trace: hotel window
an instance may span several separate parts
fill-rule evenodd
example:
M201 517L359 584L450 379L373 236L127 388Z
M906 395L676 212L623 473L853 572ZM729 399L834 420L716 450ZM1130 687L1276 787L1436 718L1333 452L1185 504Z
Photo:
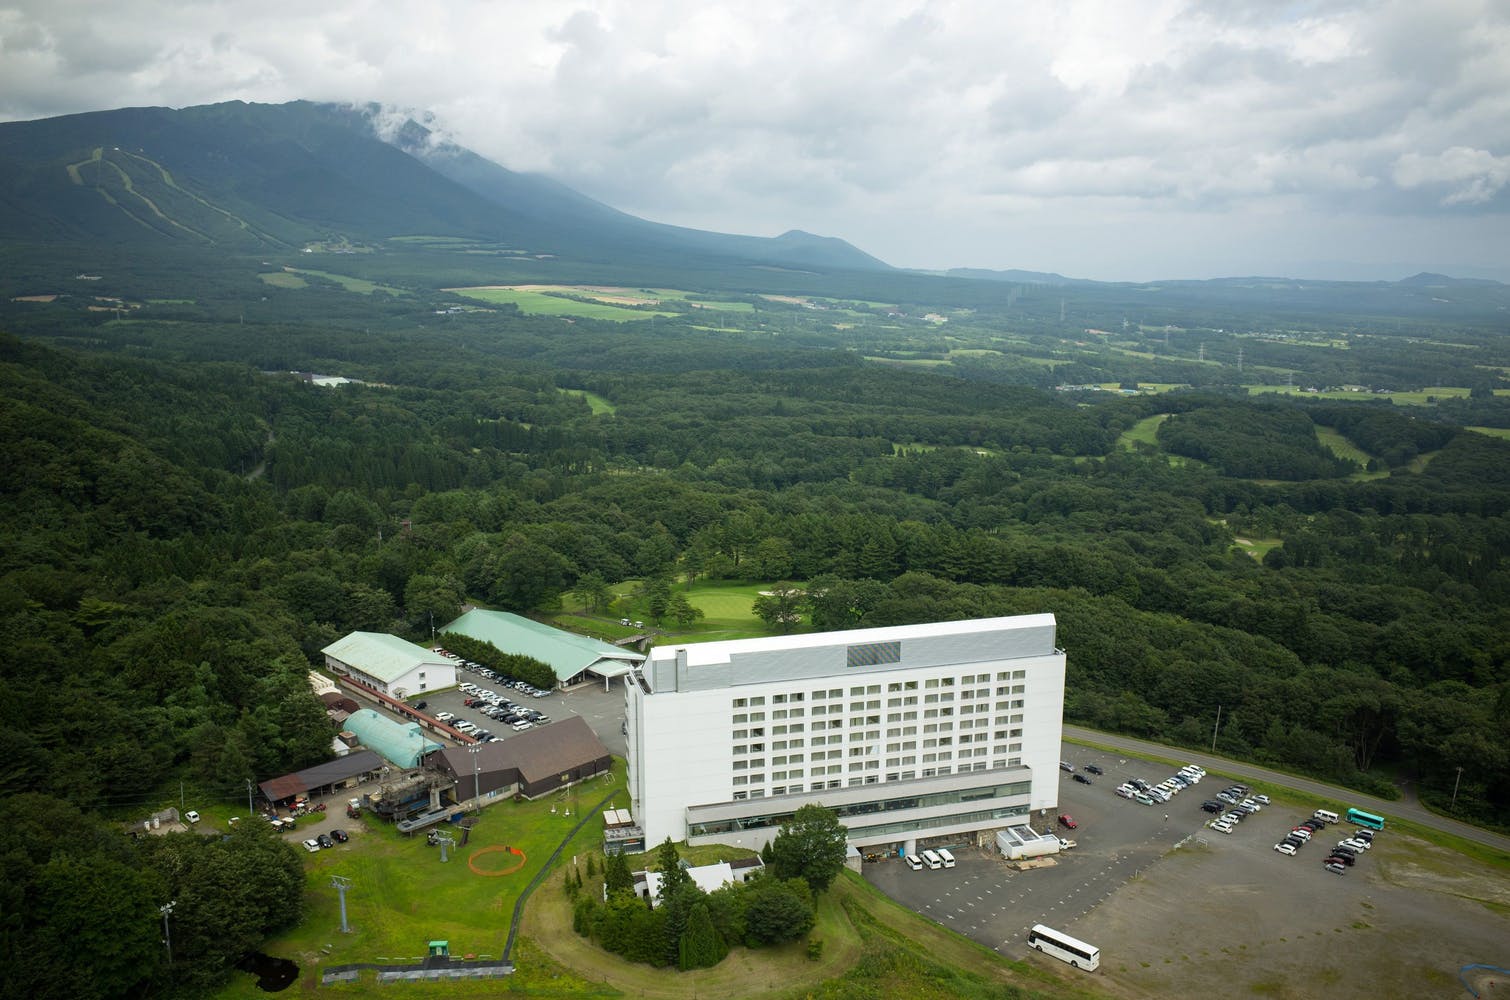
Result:
M771 717L773 721L778 720L785 720L788 715L787 709L776 709L771 712Z
M750 712L750 722L761 722L765 720L765 712Z
M732 736L732 740L742 740L748 738L748 730L734 730Z
M936 678L925 680L924 688L928 689L937 689L940 683L938 678Z
M747 800L748 796L745 791L738 791L733 794L733 799L737 801L742 801Z
M745 754L748 749L747 745L735 745L733 748L733 754Z
M735 708L742 708L747 707L748 703L747 698L737 698L733 700L732 706Z
M752 789L750 792L750 798L755 799L762 798L765 794L763 789Z
M1010 757L1007 762L1008 766L1020 766L1022 762L1020 757Z
M900 776L900 780L913 780L916 775L916 771L903 771Z
M770 793L774 796L785 795L787 790L785 786L773 786ZM784 777L784 775L773 775L773 780Z
M750 731L751 737L762 737L765 735L765 731L764 727L752 727Z
M892 682L887 685L887 692L899 692L902 690L902 686L900 682Z
M735 714L732 718L732 722L735 724L742 724L748 722L748 714Z
M1019 670L1012 672L1011 679L1022 679L1026 677L1026 670Z
M804 701L804 695L800 692L795 692L789 695L790 702L797 703Z
M749 703L751 707L757 707L765 705L765 700L764 696L754 696L749 699Z
M748 777L743 775L738 775L733 778L733 785L738 786L742 786L748 784Z
M1016 699L1011 704L1012 709L1019 709L1024 707L1024 700L1020 699Z
M784 694L777 694L772 696L771 701L772 705L785 704L787 700L787 696Z
M1014 753L1022 751L1022 743L1011 743L1008 748L1008 752Z
M1015 714L1011 716L1009 721L1012 723L1019 723L1023 722L1024 716L1021 714Z

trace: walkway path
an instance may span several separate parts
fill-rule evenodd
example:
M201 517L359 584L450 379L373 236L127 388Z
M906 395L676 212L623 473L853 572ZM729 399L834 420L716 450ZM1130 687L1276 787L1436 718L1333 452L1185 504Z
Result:
M1089 742L1122 750L1134 755L1151 755L1193 763L1226 776L1257 779L1329 799L1344 801L1353 806L1386 816L1394 816L1510 854L1510 837L1477 827L1427 811L1412 794L1394 801L1379 798L1331 784L1209 754L1065 724L1063 731L1066 740Z

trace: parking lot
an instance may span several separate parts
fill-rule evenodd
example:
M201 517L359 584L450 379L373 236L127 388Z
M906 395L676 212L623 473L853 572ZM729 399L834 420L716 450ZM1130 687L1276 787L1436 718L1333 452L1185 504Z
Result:
M458 667L458 681L469 682L493 691L523 707L545 713L555 723L571 713L582 716L611 753L623 757L627 751L627 741L621 729L624 719L623 680L614 680L607 691L602 681L580 685L569 691L555 691L544 697L535 698L507 688L498 682ZM465 702L471 695L456 689L428 693L424 698L426 708L420 711L431 717L441 712L449 712L459 721L468 721L489 731L493 736L506 740L518 735L508 724L483 715L476 706L467 706ZM444 735L432 732L430 737L446 743Z
M1018 872L986 849L952 848L959 862L954 869L912 871L898 859L864 865L865 876L894 899L1008 956L1078 977L1056 960L1028 951L1026 929L1039 921L1093 943L1103 951L1097 988L1131 996L1205 996L1230 991L1296 998L1348 992L1404 997L1455 996L1457 968L1472 961L1506 965L1505 941L1510 941L1510 878L1504 872L1387 829L1344 875L1323 870L1322 861L1350 826L1329 827L1291 858L1273 850L1286 832L1315 809L1306 801L1276 802L1222 834L1207 828L1200 803L1230 782L1214 774L1165 803L1147 806L1115 796L1114 787L1129 776L1161 781L1172 769L1067 744L1062 753L1079 771L1092 762L1106 771L1089 787L1060 772L1061 812L1072 814L1079 827L1058 832L1079 842L1049 867ZM1034 823L1048 830L1052 815Z

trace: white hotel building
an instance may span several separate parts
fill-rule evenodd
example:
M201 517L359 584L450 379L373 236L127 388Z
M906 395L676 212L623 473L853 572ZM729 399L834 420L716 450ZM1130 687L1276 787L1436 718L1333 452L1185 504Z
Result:
M885 851L987 839L989 832L1026 822L1032 812L1057 807L1066 654L1055 646L1055 617L1041 614L655 648L626 681L628 778L632 809L650 847L665 840L763 847L798 807L815 801L837 811L853 847Z

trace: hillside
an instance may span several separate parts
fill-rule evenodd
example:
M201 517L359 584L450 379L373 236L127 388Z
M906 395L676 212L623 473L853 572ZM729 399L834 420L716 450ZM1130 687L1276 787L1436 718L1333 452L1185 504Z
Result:
M591 200L547 178L511 172L458 146L429 144L425 130L415 124L385 142L360 110L303 102L269 106L236 102L183 109L135 108L0 125L0 167L8 181L0 192L0 230L9 242L122 244L147 248L197 246L249 252L320 245L365 249L396 237L416 236L487 243L493 252L605 261L641 253L666 266L686 266L711 259L827 270L886 269L886 265L841 241L792 232L773 239L710 233L647 222Z

